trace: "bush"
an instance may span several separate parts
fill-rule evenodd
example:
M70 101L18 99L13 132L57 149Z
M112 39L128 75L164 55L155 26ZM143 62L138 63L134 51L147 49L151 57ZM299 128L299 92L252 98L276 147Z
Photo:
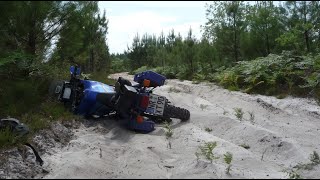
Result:
M218 147L217 146L217 142L205 142L205 144L201 146L198 147L200 151L199 153L198 151L194 154L196 154L197 158L199 158L199 156L203 156L212 163L212 162L214 159L218 159L218 157L215 157L213 153L214 148Z
M1 117L12 116L17 116L27 112L32 107L38 106L41 102L47 98L47 94L49 85L49 81L47 79L35 78L29 78L25 79L5 80L2 82L6 85L1 87L0 100L0 110L1 108L0 115Z
M15 139L13 134L12 133L9 128L5 128L7 129L0 129L0 147L5 147L14 143Z
M111 62L111 73L125 72L128 71L129 67L128 66L129 62L125 60L116 58L114 59L112 59Z
M270 95L281 95L288 94L296 96L307 96L311 94L315 97L320 97L317 93L320 88L319 81L320 77L318 73L320 69L320 55L316 56L298 56L294 55L290 52L284 51L280 55L270 54L269 56L262 58L258 58L251 61L243 61L239 62L233 67L217 70L217 73L208 75L208 80L217 82L224 87L233 90L243 90L248 93L256 93Z
M226 169L226 173L229 174L230 174L231 164L233 158L233 154L229 152L228 152L224 154L224 160L227 165L228 165Z
M191 74L191 73L188 69L187 67L182 65L183 66L179 66L178 69L177 78L181 80L190 80L192 79Z
M206 78L206 76L202 74L198 73L197 73L193 75L192 81L193 81L197 83L201 81L204 81Z
M166 75L166 78L170 79L174 79L178 77L176 75L178 71L178 70L177 68L168 66L164 68L163 69L162 73L165 77Z
M130 75L134 75L138 73L140 73L144 71L150 70L151 69L146 66L143 66L133 71L129 72Z
M168 79L173 79L177 78L176 73L177 75L177 68L169 66L165 66L167 67L158 67L151 69L151 70L164 76Z

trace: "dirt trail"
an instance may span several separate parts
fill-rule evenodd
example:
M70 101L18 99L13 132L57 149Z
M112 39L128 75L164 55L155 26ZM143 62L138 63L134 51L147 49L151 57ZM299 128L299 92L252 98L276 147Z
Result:
M79 128L74 130L74 137L67 146L61 149L57 148L54 155L43 155L44 167L50 172L43 178L288 178L288 174L283 171L300 163L308 163L310 154L314 151L320 152L320 108L315 101L301 98L293 98L277 99L272 97L257 95L250 95L239 92L231 92L210 83L193 84L189 81L167 80L166 85L155 89L154 93L165 96L176 106L183 107L191 111L191 120L182 124L178 120L174 120L173 130L174 134L170 141L171 149L162 126L158 125L155 131L149 134L138 134L119 127L115 121L110 119L104 119L87 126L83 125ZM218 145L213 151L215 156L220 157L211 163L203 157L197 160L195 153L198 147L208 141L216 141ZM320 178L320 166L316 166L311 170L300 170L299 174L304 178ZM228 151L233 154L233 158L230 175L225 174L226 165L222 156ZM241 121L236 118L234 108L242 108L244 115ZM131 80L133 76L122 73L110 76L115 79L121 76ZM253 112L254 120L250 120L249 112ZM250 148L246 149L240 146L245 144ZM213 129L209 133L206 128Z

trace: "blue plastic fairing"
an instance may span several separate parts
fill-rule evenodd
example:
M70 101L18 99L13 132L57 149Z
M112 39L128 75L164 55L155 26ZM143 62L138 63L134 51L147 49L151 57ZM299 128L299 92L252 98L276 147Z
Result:
M87 80L81 80L84 86L84 96L81 101L80 105L78 107L77 114L84 115L88 115L92 114L101 115L108 113L108 109L110 111L106 106L100 103L98 103L96 98L98 93L102 93L111 94L115 93L114 87L112 86L107 85L100 82ZM97 113L101 112L100 113L102 114L95 114Z
M164 83L166 79L165 77L155 72L151 71L146 71L139 73L134 76L134 81L138 83L142 83L144 79L149 80L150 80L151 84L151 87L161 86L165 84Z

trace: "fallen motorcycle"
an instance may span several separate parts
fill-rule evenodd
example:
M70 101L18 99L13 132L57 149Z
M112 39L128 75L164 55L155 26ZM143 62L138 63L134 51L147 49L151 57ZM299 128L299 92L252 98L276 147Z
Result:
M170 102L166 97L153 94L154 88L164 85L166 78L159 74L152 71L145 71L134 75L134 85L128 80L121 77L120 76L115 85L109 85L99 82L86 79L80 79L81 68L76 66L71 66L70 69L71 77L70 81L59 81L52 83L50 89L51 93L71 111L76 114L85 116L86 117L99 117L106 116L113 114L124 120L126 125L129 129L147 133L153 131L155 128L155 123L161 122L175 118L185 121L189 120L190 116L190 112L186 109L174 106Z

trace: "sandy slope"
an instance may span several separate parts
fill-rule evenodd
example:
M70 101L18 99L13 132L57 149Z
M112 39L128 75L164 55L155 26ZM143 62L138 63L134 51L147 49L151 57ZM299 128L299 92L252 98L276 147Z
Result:
M164 130L159 124L155 131L149 134L139 134L120 128L114 120L107 119L87 125L75 130L75 137L64 149L55 149L55 155L45 155L43 158L45 162L44 167L50 171L44 178L288 178L288 174L283 171L300 163L310 163L309 156L314 150L320 153L320 108L314 101L305 99L295 98L278 99L259 95L250 95L239 92L231 92L209 83L193 84L189 81L167 80L166 85L156 89L154 93L166 96L174 105L188 109L191 113L191 118L189 122L179 123L179 120L174 120L173 128L174 134L170 141L171 149L164 134ZM198 147L208 141L216 141L218 145L213 151L219 158L211 163L203 157L197 160L195 153ZM320 166L316 166L313 170L301 170L297 172L304 178L320 178ZM234 155L231 170L231 176L225 173L226 166L222 155L228 151ZM243 120L239 121L235 116L233 108L241 108L245 112ZM114 79L120 76L130 79L134 79L125 73L111 75ZM249 111L254 113L254 122L249 121ZM251 147L247 150L239 145L246 144ZM212 132L207 132L204 128L211 128Z

